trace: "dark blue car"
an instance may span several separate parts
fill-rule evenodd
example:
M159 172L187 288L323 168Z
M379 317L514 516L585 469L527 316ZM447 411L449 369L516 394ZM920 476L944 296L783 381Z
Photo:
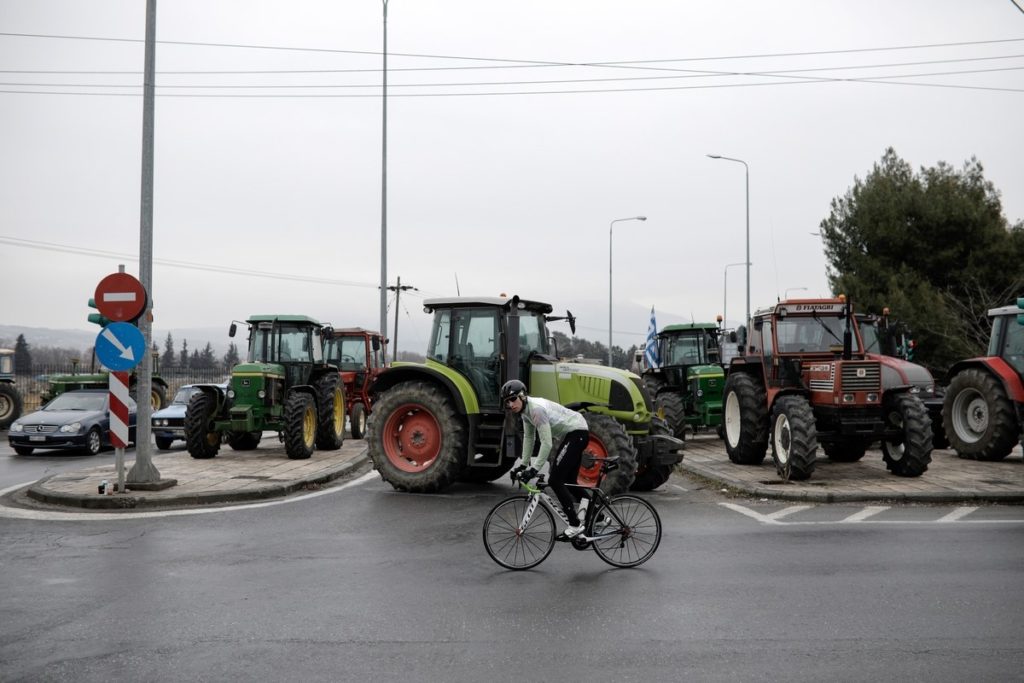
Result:
M109 391L105 389L68 391L58 396L37 411L21 417L11 424L8 433L8 441L18 455L29 455L36 449L84 449L93 455L110 446L109 413ZM136 436L136 403L129 397L129 441L134 443Z

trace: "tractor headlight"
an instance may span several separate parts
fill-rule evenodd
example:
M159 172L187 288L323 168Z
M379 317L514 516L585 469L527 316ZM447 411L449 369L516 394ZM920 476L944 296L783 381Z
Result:
M266 392L264 389L260 389L257 394L260 399L265 399L266 397Z
M702 389L698 389L696 392L696 396L699 398L701 398L702 397L704 392L703 391Z
M850 393L844 393L842 397L843 403L853 403L855 399L854 394Z
M235 398L235 392L233 388L227 390L227 396L230 400Z
M60 432L65 433L78 433L81 429L81 422L74 422L73 423L62 425L59 429Z
M918 394L921 392L921 388L917 386L912 386L909 391L909 393L914 394Z
M878 400L878 394L876 393L869 393L868 395L867 393L867 398L868 402L877 402Z

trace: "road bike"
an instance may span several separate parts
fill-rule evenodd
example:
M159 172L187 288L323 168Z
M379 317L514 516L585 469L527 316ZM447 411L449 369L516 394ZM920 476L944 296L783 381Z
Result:
M525 570L536 566L548 557L557 541L570 542L578 551L592 548L602 560L616 567L637 567L653 556L661 541L661 520L655 508L645 500L633 495L625 494L608 497L599 487L606 474L618 467L617 456L602 459L599 476L594 488L570 484L590 500L583 522L584 531L571 539L556 533L556 516L568 527L569 522L560 505L543 491L549 486L541 475L534 484L518 482L528 493L509 497L493 507L485 519L483 526L483 541L488 554L498 564L511 570Z

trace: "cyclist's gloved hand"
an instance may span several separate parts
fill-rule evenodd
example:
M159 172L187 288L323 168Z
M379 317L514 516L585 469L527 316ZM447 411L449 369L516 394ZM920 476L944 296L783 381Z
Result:
M533 467L529 467L523 472L521 474L519 478L522 483L527 483L536 477L538 473L537 469Z
M513 481L517 480L520 476L525 470L527 466L521 464L510 471L510 476Z

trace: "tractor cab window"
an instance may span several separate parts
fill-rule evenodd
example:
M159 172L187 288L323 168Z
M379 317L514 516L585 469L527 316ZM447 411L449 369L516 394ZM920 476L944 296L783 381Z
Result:
M299 326L266 322L259 322L250 338L248 358L249 362L290 363L322 361L322 345L319 329L314 329L307 326Z
M361 336L353 337L340 337L332 339L329 343L329 352L328 361L336 365L341 371L362 371L367 365L366 348L365 339Z
M668 359L667 365L695 365L701 363L701 345L699 337L695 336L679 336L671 339L669 346Z
M434 319L430 346L428 352L429 357L441 363L446 363L449 355L451 322L452 311L448 310L443 310L436 313Z
M704 334L706 355L702 362L713 363L721 363L721 351L717 334Z
M548 341L543 315L536 315L520 315L519 320L519 352L521 360L526 358L532 353L549 355Z
M0 374L13 374L13 355L8 354L0 355Z
M481 403L485 405L497 404L497 397L500 379L498 310L494 308L466 309L453 310L449 327L448 365L467 377L473 386Z
M778 346L777 351L781 353L830 353L835 346L842 346L846 322L844 318L831 316L790 316L778 319L776 325ZM852 349L854 353L860 353L858 337L855 333L852 337Z
M1019 373L1024 374L1024 325L1018 324L1014 315L999 316L994 319L989 354L1001 357Z

